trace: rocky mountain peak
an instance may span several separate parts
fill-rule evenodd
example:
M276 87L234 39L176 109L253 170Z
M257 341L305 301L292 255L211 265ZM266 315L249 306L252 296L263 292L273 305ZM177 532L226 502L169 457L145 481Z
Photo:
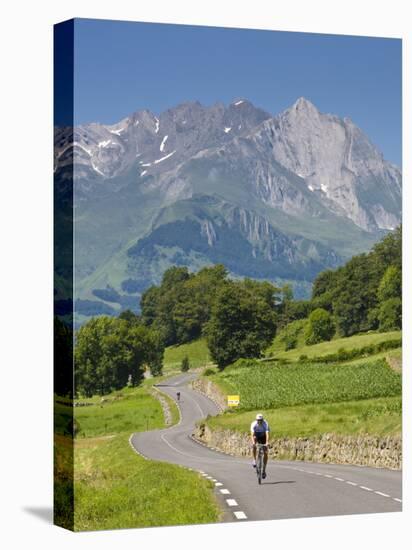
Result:
M314 115L319 114L319 111L315 105L309 100L304 97L299 97L296 101L289 110L289 111L301 114L303 113L311 115Z

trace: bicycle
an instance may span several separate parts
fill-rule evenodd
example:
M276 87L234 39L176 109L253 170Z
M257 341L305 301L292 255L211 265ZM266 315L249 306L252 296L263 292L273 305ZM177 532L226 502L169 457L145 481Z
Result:
M256 463L256 472L258 480L258 484L260 485L261 483L263 471L263 469L264 449L268 447L268 445L266 444L256 443L257 450Z

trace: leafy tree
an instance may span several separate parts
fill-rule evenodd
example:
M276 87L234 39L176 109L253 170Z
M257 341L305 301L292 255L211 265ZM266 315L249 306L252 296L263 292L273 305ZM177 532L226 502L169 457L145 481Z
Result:
M336 285L337 271L327 270L320 273L315 279L313 283L312 290L312 298L316 298L322 295L330 289Z
M383 332L388 331L402 329L402 303L400 298L394 297L395 298L390 298L381 303L379 310L379 330Z
M67 395L71 397L73 396L73 332L71 327L62 322L57 316L54 319L54 390L58 395L65 396Z
M219 368L223 368L241 357L246 358L258 357L271 341L275 332L275 321L276 317L274 305L277 289L269 283L260 283L249 280L241 283L229 281L219 290L212 308L211 318L206 327L206 335L208 346L214 361L218 364Z
M379 284L377 295L378 299L380 303L392 298L401 298L402 290L402 275L401 271L398 267L394 265L390 265L386 270Z
M119 314L119 319L121 319L125 320L131 324L137 324L141 322L141 320L140 316L136 314L132 311L130 309L126 309Z
M318 275L314 282L311 301L314 308L321 307L331 312L336 320L337 329L342 336L349 336L358 332L377 328L379 321L379 313L380 303L390 297L400 297L401 281L402 249L402 230L399 226L395 231L391 232L375 245L368 254L362 254L354 257L343 266L335 271L326 271Z
M330 313L323 309L318 308L310 314L305 332L305 340L306 344L310 345L325 341L329 341L333 336L335 332L335 327Z
M100 317L92 319L80 328L77 335L75 353L75 376L76 390L88 397L96 393L102 395L126 386L131 374L133 383L137 385L141 382L146 364L157 374L161 371L164 346L157 332L140 324L123 319L108 317Z
M190 368L190 364L189 360L187 356L186 356L182 359L181 366L181 371L183 372L187 372Z
M223 283L228 275L225 266L217 265L212 267L204 268L195 274L189 274L187 268L171 268L165 272L160 287L150 287L143 295L141 301L142 319L145 324L154 328L160 333L166 345L185 343L200 337L204 326L210 318L212 304L217 290Z

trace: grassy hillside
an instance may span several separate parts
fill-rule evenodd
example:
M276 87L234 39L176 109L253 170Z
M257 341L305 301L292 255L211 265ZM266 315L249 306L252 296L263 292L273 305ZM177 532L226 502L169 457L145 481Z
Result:
M315 345L307 346L301 342L298 348L287 351L280 351L279 341L275 339L273 344L266 350L266 355L275 357L280 359L284 359L292 361L297 361L301 355L306 355L308 358L313 357L319 357L330 354L335 353L340 349L350 350L355 349L359 349L365 346L373 345L382 342L401 338L402 334L401 331L391 331L393 332L360 334L344 338L337 338L327 342L323 342Z
M313 404L264 410L264 414L271 428L271 435L276 438L287 437L308 437L324 433L331 433L349 435L367 434L382 435L401 433L402 412L401 397L390 397L344 402L323 404ZM228 429L245 433L249 431L251 420L260 409L245 412L228 412L223 415L208 419L208 425L212 428Z
M94 437L104 435L147 430L162 428L164 424L163 414L159 401L153 398L148 392L149 386L146 382L145 386L139 388L125 389L120 392L116 392L105 397L103 404L100 397L84 400L92 406L75 407L75 417L80 429L78 437ZM175 419L179 416L174 404L171 400L170 405L175 412Z
M164 356L164 372L167 373L174 370L180 370L181 362L186 355L189 359L190 365L192 368L203 367L211 362L209 351L205 339L199 339L187 344L183 344L179 346L171 346L166 348Z
M255 361L240 361L222 372L208 377L224 389L225 394L240 394L240 405L239 410L247 410L276 408L313 403L328 403L380 397L401 396L401 376L387 365L385 361L381 359L359 364L329 364L300 362L287 365L279 365L272 363L259 363Z
M276 359L272 361L240 361L222 371L207 377L220 387L226 394L240 394L240 407L208 420L207 424L212 428L226 429L248 433L251 420L259 412L263 412L272 427L272 437L309 437L325 433L348 435L371 434L381 436L401 433L402 423L402 409L401 348L388 350L344 362L329 363L323 362L312 363L298 359L302 355L309 357L325 357L341 349L352 350L401 338L401 332L397 332L363 334L310 346L301 345L298 349L285 352L276 351L276 340L272 350Z
M131 449L129 443L130 434L137 431L164 427L164 416L160 403L150 394L154 380L150 379L138 388L129 388L105 396L103 404L99 396L79 401L91 404L87 406L76 406L75 417L80 430L75 440L74 457L74 483L75 517L74 527L75 531L208 523L219 521L220 512L212 492L213 485L194 472L169 464L145 460ZM65 460L64 451L69 439L58 435L57 446L58 477L56 488L59 513L65 523L70 527L70 522L64 494L68 480L73 471L69 454ZM61 402L58 409L62 434L67 421L69 409ZM174 421L178 419L178 411L172 400L168 400Z

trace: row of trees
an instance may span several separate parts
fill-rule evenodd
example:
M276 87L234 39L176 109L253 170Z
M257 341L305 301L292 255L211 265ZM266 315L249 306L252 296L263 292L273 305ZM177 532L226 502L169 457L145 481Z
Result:
M292 349L303 335L304 342L309 345L332 338L336 333L343 337L371 330L387 331L400 329L402 325L402 235L400 227L374 246L369 253L355 256L342 267L334 271L330 270L320 273L314 282L311 300L295 301L287 295L281 306L278 319L279 339L287 349Z
M210 318L212 308L216 295L227 279L228 273L224 265L218 265L202 269L195 274L189 272L187 267L172 267L165 272L160 285L151 287L141 296L141 314L143 323L156 329L160 334L166 346L185 343L200 337L204 327Z
M164 345L158 332L144 325L138 317L129 311L117 318L105 316L94 318L80 328L76 336L76 342L74 358L75 372L75 393L89 397L95 394L103 395L122 388L129 384L135 386L141 383L146 368L150 369L152 375L161 375L164 349Z
M236 280L229 278L226 268L222 265L205 268L194 274L185 267L173 267L165 272L161 284L150 288L143 294L141 301L141 317L126 311L116 318L106 316L92 319L77 332L74 356L76 391L88 396L94 393L103 394L125 386L130 374L135 385L141 382L145 368L149 368L154 375L161 373L164 347L190 341L205 336L213 360L222 368L238 359L259 357L271 342L278 331L288 349L295 347L299 338L303 333L305 343L312 344L332 338L336 332L343 337L367 330L389 330L401 328L401 229L399 228L374 246L369 253L356 256L339 269L322 272L315 280L311 299L296 301L289 287L279 288L270 283L248 279ZM61 346L67 335L60 326L57 335Z
M157 329L167 345L184 343L205 335L213 359L222 367L240 357L257 357L276 332L282 330L288 348L295 347L297 340L297 335L303 331L305 343L310 345L332 338L337 332L341 337L370 330L388 331L401 328L402 235L400 226L374 246L370 252L353 257L343 266L335 270L323 271L314 281L311 300L294 300L290 287L286 286L280 289L269 283L250 280L236 281L229 279L226 269L221 265L203 269L191 275L186 268L171 268L165 273L160 287L151 287L142 297L142 322Z
M336 323L336 328L340 335L347 336L360 332L379 329L383 331L401 329L402 295L402 239L401 226L387 236L383 240L376 244L369 253L356 256L340 268L334 271L324 271L316 279L313 286L312 301L332 314Z

